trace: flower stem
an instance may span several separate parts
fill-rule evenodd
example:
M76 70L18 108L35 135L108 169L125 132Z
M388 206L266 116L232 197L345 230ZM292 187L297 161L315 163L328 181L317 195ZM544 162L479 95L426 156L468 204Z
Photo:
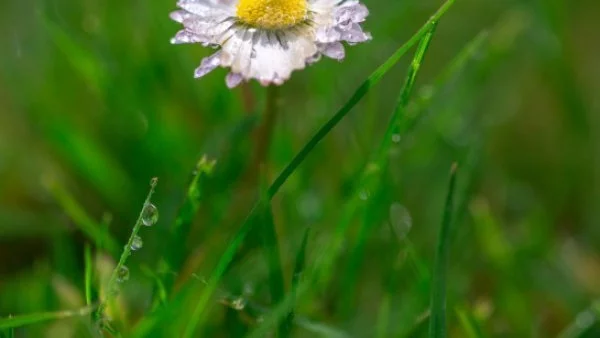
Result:
M254 169L258 177L265 177L267 174L267 159L273 133L277 118L277 103L279 92L279 88L276 86L269 86L267 89L266 103L265 112L260 126L257 132L257 138ZM263 180L259 178L259 183Z

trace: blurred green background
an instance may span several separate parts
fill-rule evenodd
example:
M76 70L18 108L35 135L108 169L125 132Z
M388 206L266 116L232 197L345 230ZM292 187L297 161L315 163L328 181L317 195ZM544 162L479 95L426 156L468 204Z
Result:
M348 238L348 250L332 273L336 276L322 295L302 300L298 313L353 337L374 337L382 302L390 302L390 320L380 336L419 336L417 320L426 314L429 298L429 278L451 163L459 162L458 214L452 243L448 292L449 336L468 337L461 320L466 316L478 323L485 337L550 337L561 333L589 337L600 337L599 313L600 273L600 3L596 0L459 0L440 23L416 86L423 98L456 55L483 30L490 35L463 68L451 74L431 99L418 122L393 148L382 191L361 193L377 195L376 211L368 215L370 228L362 260L350 261L352 246L359 235L355 225ZM186 248L186 268L176 272L182 280L209 275L228 242L245 218L257 196L250 174L255 140L253 129L263 110L266 90L255 83L229 91L224 84L225 70L218 70L198 81L192 71L211 51L196 45L172 46L168 40L181 28L167 17L175 1L7 1L0 2L0 301L0 316L78 308L83 305L83 245L91 241L79 224L86 216L91 224L107 223L120 246L125 243L142 205L152 176L160 179L153 201L161 212L158 224L141 232L145 246L128 260L131 278L124 286L125 327L131 327L149 311L153 280L146 271L155 269L195 164L204 154L217 161L191 232L182 246ZM315 150L274 199L273 206L283 264L288 278L305 229L311 227L307 265L314 250L326 245L360 171L381 139L411 59L407 55ZM327 119L336 112L363 80L426 21L442 2L429 0L366 0L371 14L364 27L375 36L371 42L348 48L344 63L325 60L296 74L281 88L280 111L271 147L268 171L273 179ZM266 269L260 253L250 249L228 272L219 290L244 296L259 304L266 304ZM214 303L210 335L237 336L249 325L224 306ZM17 330L17 336L38 337L86 336L67 320L33 325ZM399 245L386 224L410 223L409 241ZM358 270L356 285L344 286L349 265ZM414 268L405 257L415 254L423 266ZM318 335L305 327L297 329L296 336Z

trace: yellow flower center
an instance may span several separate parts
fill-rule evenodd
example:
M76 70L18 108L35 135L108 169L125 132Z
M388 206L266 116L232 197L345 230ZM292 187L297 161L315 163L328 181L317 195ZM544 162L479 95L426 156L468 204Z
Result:
M240 0L237 7L237 18L244 23L254 27L266 29L278 29L287 28L298 24L306 20L307 12L307 0Z

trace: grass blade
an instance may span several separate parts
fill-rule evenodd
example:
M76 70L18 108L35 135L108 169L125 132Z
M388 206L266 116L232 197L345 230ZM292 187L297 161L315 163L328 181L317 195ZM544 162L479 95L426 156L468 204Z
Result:
M141 266L141 270L149 279L153 280L154 283L155 297L153 301L153 305L151 307L154 311L159 305L163 305L167 303L168 295L167 290L162 279L149 267L144 265Z
M458 168L455 162L452 167L450 175L450 180L448 192L445 205L443 218L438 241L436 253L435 267L433 273L432 291L431 300L431 315L429 327L429 338L443 338L447 336L446 319L446 290L447 268L449 257L450 244L449 242L453 218L454 204L454 194L456 183L456 175Z
M103 313L108 303L115 294L114 290L118 287L117 286L120 271L124 268L127 260L131 254L133 241L137 236L140 229L144 223L148 207L153 206L151 203L151 199L159 179L153 178L150 183L150 188L139 215L133 228L130 236L125 246L118 262L111 274L107 287L106 295L99 306L95 316L98 318L103 318Z
M474 38L459 52L441 74L439 75L431 86L423 87L417 94L414 101L414 108L408 111L406 118L400 121L399 132L405 134L413 129L424 116L423 112L429 107L433 99L437 93L463 70L468 62L474 59L477 54L481 52L484 46L489 42L490 36L489 32L484 30Z
M410 64L404 84L400 91L396 106L387 127L386 131L373 160L364 168L357 188L354 194L352 194L352 199L359 199L357 191L378 191L381 178L381 171L387 166L388 160L388 154L392 144L393 135L398 133L398 128L399 122L405 114L403 114L409 102L417 76L426 53L434 35L437 23L434 23L421 40L418 46L412 61ZM371 224L368 220L368 217L366 212L359 230L357 242L352 252L345 275L341 301L341 308L346 309L350 309L354 308L351 303L355 294L351 291L354 289L362 262L364 258L364 252L366 244L372 229ZM345 215L344 220L350 221L357 210L355 206L356 202L350 202L345 205L343 213ZM371 203L378 203L377 198L371 198Z
M307 247L308 243L308 239L310 232L310 228L307 228L304 234L302 242L299 250L296 256L295 264L292 279L291 294L293 298L292 302L295 303L296 301L296 292L303 273L305 268L306 252ZM287 317L285 322L284 329L284 333L281 337L289 337L291 333L293 326L295 315L293 308L292 308Z
M189 233L194 217L199 209L201 200L204 196L204 190L206 182L213 173L216 161L209 160L204 155L198 162L194 171L191 182L189 184L184 201L179 211L172 229L172 238L166 258L170 271L179 271L184 262L186 252L185 251L185 239ZM167 278L164 282L164 286L168 291L174 283L174 275L168 274Z
M14 338L15 334L14 332L14 328L11 327L11 328L6 329L2 331L0 331L0 338Z
M414 46L449 9L456 0L448 0L438 10L407 42L397 49L394 54L371 74L367 79L355 92L348 102L319 130L280 174L268 189L268 198L271 199L317 145L353 108L381 79L401 58L410 48ZM221 277L231 262L239 246L243 241L250 229L252 216L258 209L259 201L252 209L250 214L233 239L218 263L193 312L184 337L191 337L197 326L201 326L205 319L207 305L215 290Z
M0 318L0 330L5 330L48 321L76 317L80 317L88 315L92 313L93 307L88 306L77 310L69 310L53 312L46 312L23 315L8 317L4 318Z
M262 236L263 246L263 250L265 254L268 266L268 278L272 304L278 304L284 297L285 293L285 289L282 266L280 259L280 254L271 207L270 203L263 203L263 209L259 218L260 222L259 228ZM279 337L285 337L286 333L285 322L282 321L279 326Z
M311 332L314 336L318 337L337 338L349 338L353 336L337 328L332 327L321 323L313 322L307 319L303 318L299 318L295 321L297 325L307 331Z
M457 315L462 326L465 332L466 337L473 338L484 338L484 336L479 325L476 318L474 317L472 313L465 308L458 307L456 310Z
M86 306L90 306L92 302L92 274L93 268L92 259L91 246L86 242L84 249L84 282L85 294Z
M377 323L376 330L376 338L385 338L389 336L388 330L391 308L391 296L387 291L384 296L383 300L379 308Z
M44 181L45 186L68 216L72 219L75 225L80 229L82 233L95 242L97 247L105 247L112 255L116 255L119 251L117 241L112 237L108 231L92 218L70 193L59 183L50 178Z

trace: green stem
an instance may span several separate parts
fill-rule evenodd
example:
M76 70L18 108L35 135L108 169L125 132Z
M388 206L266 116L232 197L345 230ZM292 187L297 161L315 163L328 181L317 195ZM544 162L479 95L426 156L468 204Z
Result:
M266 166L268 159L268 155L277 118L277 103L279 92L279 88L274 85L267 87L266 104L265 111L260 129L258 130L256 150L255 167L256 172L259 173L259 183L262 184L266 174Z
M150 189L144 203L140 213L129 238L124 248L119 260L110 277L107 287L107 291L104 298L100 304L96 313L97 318L101 318L106 307L109 302L116 294L113 290L117 289L118 277L119 271L124 267L127 260L131 253L132 249L131 249L134 239L137 235L143 223L144 214L147 206L151 204L151 198L154 193L158 180L157 178L153 178L150 183Z

